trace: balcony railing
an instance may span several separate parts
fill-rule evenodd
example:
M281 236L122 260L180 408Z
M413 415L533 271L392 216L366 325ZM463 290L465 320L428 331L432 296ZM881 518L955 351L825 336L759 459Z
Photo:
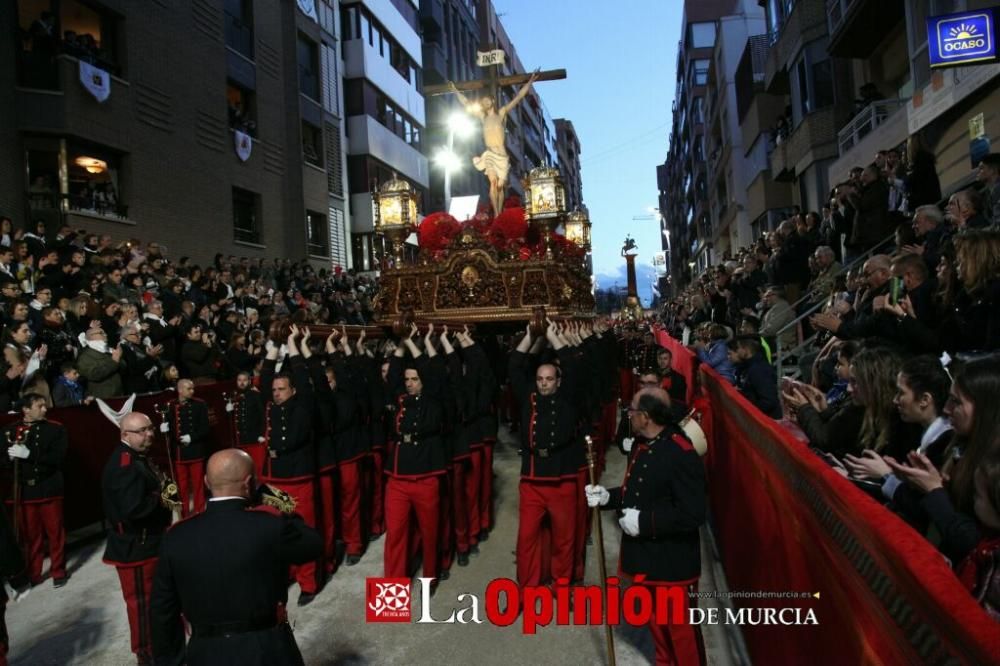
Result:
M128 219L128 205L114 201L107 201L100 198L47 192L27 192L26 197L30 211L43 211L50 210L62 213L84 213L116 219Z
M843 155L868 134L883 123L901 107L907 103L909 99L875 100L851 119L838 133L838 140L839 154Z

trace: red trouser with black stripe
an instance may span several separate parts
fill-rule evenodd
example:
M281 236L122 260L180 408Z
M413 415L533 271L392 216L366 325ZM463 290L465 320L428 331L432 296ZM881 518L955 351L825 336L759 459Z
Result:
M150 605L153 578L156 566L157 557L137 563L115 564L126 606L131 638L131 651L137 655L152 656L152 642Z
M437 578L439 570L440 512L440 482L437 476L427 476L415 479L390 477L386 483L385 501L386 542L384 552L384 577L409 577L409 541L411 529L411 515L415 514L423 553L423 577Z
M336 466L319 471L320 494L319 529L323 543L323 550L326 569L326 573L333 573L336 568L335 535L335 519L334 515L336 506L335 495L335 482Z
M249 454L253 462L255 472L257 479L261 478L265 459L267 456L266 448L264 443L254 441L249 443L240 444L238 448Z
M40 500L23 501L20 507L19 524L27 551L27 572L31 583L36 584L42 581L42 571L45 552L43 540L48 539L48 549L50 560L50 574L55 581L66 577L65 556L65 532L63 518L63 497Z
M540 480L522 479L519 485L519 525L516 554L518 583L522 586L536 586L542 583L541 538L543 520L548 515L551 525L551 575L554 580L565 578L571 581L573 573L576 514L577 481L575 476L564 479Z
M315 486L314 477L301 477L290 479L267 477L261 480L288 493L296 502L295 511L309 527L316 527ZM314 594L318 591L317 568L317 561L312 561L307 563L291 566L292 573L300 587L301 593Z
M364 548L362 536L362 505L363 483L361 464L362 458L357 458L339 464L340 526L342 538L345 544L347 555L361 555Z
M185 518L192 514L192 510L189 507L189 495L193 490L194 498L194 506L193 513L197 513L204 511L206 502L204 477L205 473L205 465L204 460L195 460L191 461L174 461L175 476L181 501L181 514Z
M375 447L370 452L370 472L371 490L369 499L371 503L369 535L380 535L385 532L384 515L384 506L385 500L384 493L386 481L384 477L384 463L385 451L384 447Z

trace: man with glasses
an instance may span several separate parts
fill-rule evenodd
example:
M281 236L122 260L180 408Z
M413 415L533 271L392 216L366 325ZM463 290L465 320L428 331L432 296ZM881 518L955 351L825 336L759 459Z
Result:
M617 511L622 534L619 569L629 579L641 574L645 576L644 586L685 587L685 593L679 597L687 602L688 592L695 592L700 575L700 529L706 520L706 481L702 463L690 440L678 426L666 392L655 387L636 392L628 409L632 430L639 437L620 487L611 489L598 485L585 485L587 505ZM705 664L704 648L697 627L687 623L658 625L652 620L650 627L655 646L657 664ZM688 618L686 603L682 616Z
M890 290L891 266L891 261L888 255L878 254L871 257L863 264L862 277L867 287L855 308L857 314L850 326L855 327L863 326L865 319L872 317L875 313L874 306L876 298L886 296ZM838 315L828 312L824 312L812 316L809 321L812 326L818 328L830 331L839 337L846 337L842 333L847 334L847 329L843 328L845 324Z
M150 603L153 578L161 540L171 521L171 512L161 494L168 479L158 471L147 455L154 441L155 427L145 414L133 412L124 416L120 423L120 443L107 461L102 474L102 492L104 515L108 525L108 535L103 561L116 567L126 605L131 637L131 648L140 665L152 664Z
M120 363L122 356L121 346L116 346L112 351L108 351L107 335L103 329L94 327L88 330L85 335L86 346L79 355L77 361L77 366L81 376L87 381L87 396L105 399L123 394L123 385L120 373Z

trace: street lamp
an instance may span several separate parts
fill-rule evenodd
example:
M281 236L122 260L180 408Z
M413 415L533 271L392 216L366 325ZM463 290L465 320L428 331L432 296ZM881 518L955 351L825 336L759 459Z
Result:
M475 126L470 117L464 113L457 111L451 114L447 119L448 135L447 145L436 152L434 162L444 170L444 184L445 212L450 212L451 192L451 172L460 170L462 166L462 161L454 151L454 141L456 136L463 139L470 137L475 132Z

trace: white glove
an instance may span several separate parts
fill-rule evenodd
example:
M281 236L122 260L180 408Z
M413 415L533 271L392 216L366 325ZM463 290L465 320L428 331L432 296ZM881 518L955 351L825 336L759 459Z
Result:
M604 506L610 501L610 494L603 486L597 485L589 485L585 485L585 493L588 505L590 507Z
M233 412L234 410L234 404L231 402L227 402L225 406L225 411L228 412Z
M22 444L14 444L8 448L8 454L11 459L27 459L30 454L30 449Z
M163 422L159 427L160 432L163 433L169 433L169 423L165 422Z
M622 440L622 447L625 452L628 453L631 451L634 442L634 438L630 437L627 437Z
M619 520L619 524L624 532L628 535L634 537L639 535L639 522L638 517L640 513L638 509L632 508L628 508L624 510L623 515Z
M191 437L189 434L185 434L180 436L180 441L185 444L189 444L192 440L191 441Z
M259 436L257 439L258 443L264 443L265 441L265 437L263 436Z

